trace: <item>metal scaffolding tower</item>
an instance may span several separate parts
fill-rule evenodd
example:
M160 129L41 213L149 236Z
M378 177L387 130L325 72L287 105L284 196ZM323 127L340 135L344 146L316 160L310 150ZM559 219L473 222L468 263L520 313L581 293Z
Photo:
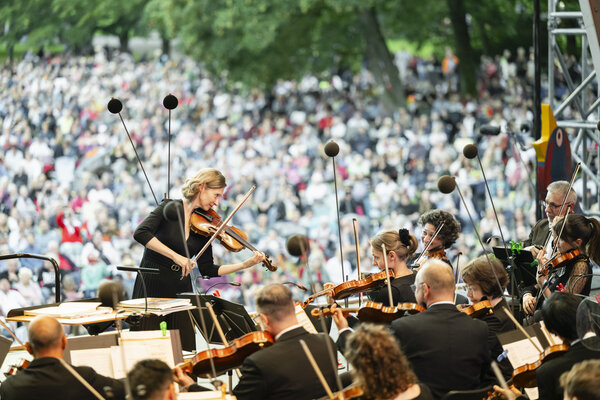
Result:
M587 215L600 215L598 208L600 201L600 180L598 164L600 157L600 136L597 129L597 122L600 118L600 98L598 80L600 73L600 52L598 31L600 31L600 0L579 0L581 11L558 11L560 0L548 0L548 101L559 127L566 128L571 142L572 159L581 163L581 185L577 189L581 200L580 205L581 212ZM574 81L569 70L567 59L557 44L557 36L579 35L581 44L578 67L581 75L581 82ZM569 93L565 99L557 103L556 96L555 77L557 73L564 77ZM567 20L576 20L578 27L561 27L561 22ZM573 108L572 119L566 119L565 112L569 107ZM595 186L595 195L590 194L591 186Z

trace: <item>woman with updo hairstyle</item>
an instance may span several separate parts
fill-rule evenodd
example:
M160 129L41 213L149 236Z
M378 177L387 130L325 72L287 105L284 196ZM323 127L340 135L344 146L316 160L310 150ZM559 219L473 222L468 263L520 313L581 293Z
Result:
M357 330L349 335L347 350L345 357L353 367L351 371L356 382L364 391L364 399L381 400L409 399L420 400L432 400L433 396L426 385L419 383L397 341L383 325L362 324Z
M539 292L538 286L545 286L543 297L547 298L553 292L558 290L586 296L590 295L592 267L589 259L596 263L600 263L600 223L594 218L588 218L579 214L568 214L562 217L556 217L552 225L553 236L558 240L555 257L570 258L555 267L542 256L537 276L538 285L532 288L528 288L527 292L523 294L523 303L525 311L532 315L536 307L536 297ZM540 267L548 263L549 271L547 276L539 273ZM565 257L569 255L574 255L574 250L578 250L580 254L573 257Z
M179 220L166 219L164 210L168 203L172 201L182 220L186 242L190 257L196 256L210 238L199 234L190 229L191 214L197 209L208 211L218 205L226 186L226 180L222 173L215 169L203 169L186 180L182 190L183 200L164 200L137 226L133 238L145 247L140 267L159 269L159 274L145 274L144 278L147 288L147 297L176 298L178 293L192 292L190 273L192 269L197 267L202 277L214 277L229 274L253 266L265 260L265 255L256 251L252 257L240 263L228 265L214 265L211 245L194 264L187 256ZM159 323L166 319L169 329L180 329L183 350L195 350L195 340L194 331L186 311L170 314L165 317L144 318L142 329L159 329ZM145 296L139 273L134 284L133 298L141 298Z
M452 267L451 262L445 254L444 250L452 246L458 238L461 231L460 223L448 212L441 210L435 209L422 214L417 223L422 227L421 241L423 249L428 248L424 255L419 261L419 268L428 258L437 258L441 259L447 263ZM437 236L433 237L439 226L442 226Z
M417 238L409 233L407 229L401 229L397 231L389 230L381 232L370 240L371 249L373 256L373 266L377 266L380 271L385 271L385 258L387 258L388 268L394 272L394 278L390 282L392 293L393 306L404 302L416 303L416 299L411 287L415 280L415 273L409 269L406 260L415 253L418 246L418 242ZM389 293L386 285L378 289L368 293L369 300L389 306ZM385 245L386 254L384 258L382 245Z

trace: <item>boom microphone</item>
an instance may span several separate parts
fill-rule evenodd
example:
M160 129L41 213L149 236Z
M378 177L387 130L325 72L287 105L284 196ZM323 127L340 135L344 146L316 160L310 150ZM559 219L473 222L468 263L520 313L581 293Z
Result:
M478 154L478 150L476 146L473 144L467 144L463 149L463 154L466 158L471 159L475 158Z
M438 180L438 189L441 193L448 194L453 192L456 187L456 182L454 176L445 175L441 176Z
M111 98L111 99L108 103L107 107L110 113L117 114L122 110L123 106L121 101L115 98Z
M178 105L178 98L171 94L168 94L163 100L163 106L167 109L171 110L175 109Z
M496 136L500 133L501 129L501 128L497 126L487 125L482 125L480 129L480 133L483 135L489 135Z
M303 235L298 234L292 236L287 240L286 245L287 251L293 256L299 257L308 251L309 247L309 243L307 238Z
M324 150L325 154L330 157L336 157L339 152L339 146L336 142L332 141L330 141L325 145Z

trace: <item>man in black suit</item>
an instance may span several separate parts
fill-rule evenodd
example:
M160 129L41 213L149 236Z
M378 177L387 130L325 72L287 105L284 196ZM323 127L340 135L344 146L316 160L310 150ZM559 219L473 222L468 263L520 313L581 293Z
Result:
M580 305L582 297L564 292L554 292L544 303L542 307L542 318L548 330L557 335L566 343L570 345L569 350L563 355L542 364L537 370L536 374L539 393L539 398L545 400L563 400L563 392L559 384L559 379L562 373L569 371L576 364L587 359L600 359L600 351L594 350L599 348L599 339L593 332L593 322L587 315L594 315L588 311L588 306L593 305L591 301L587 301ZM596 314L598 310L592 310Z
M71 367L62 360L64 350L67 344L67 339L62 327L53 317L39 316L34 319L29 326L28 335L29 340L26 344L27 351L33 355L34 359L26 368L15 375L7 378L0 386L0 396L1 400L22 399L34 400L39 399L49 400L56 399L64 400L97 399L90 389L73 375L78 375L90 385L92 390L96 391L105 398L120 399L125 399L124 386L120 381L97 374L91 367ZM73 371L69 371L69 366Z
M265 330L272 334L275 340L274 344L251 355L244 360L241 370L242 376L233 391L238 400L260 400L273 399L302 400L322 397L327 393L321 384L302 347L300 341L302 340L306 343L331 389L336 392L337 359L329 350L335 351L335 345L329 337L321 334L311 334L298 324L291 292L286 286L279 284L272 284L264 287L256 294L257 311L261 317Z
M472 318L458 310L454 303L455 280L452 270L445 262L438 260L429 260L419 271L415 279L415 295L418 302L427 307L426 311L397 319L391 324L391 328L420 381L426 384L437 399L451 390L465 390L483 387L490 376L490 352L488 342L488 328L485 322Z

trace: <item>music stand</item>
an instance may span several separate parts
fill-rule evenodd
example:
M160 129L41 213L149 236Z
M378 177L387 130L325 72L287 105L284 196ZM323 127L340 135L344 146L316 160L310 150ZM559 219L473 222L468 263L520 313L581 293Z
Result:
M523 288L537 284L536 277L537 267L530 265L534 260L532 253L526 249L519 252L514 252L509 248L492 246L494 255L501 261L509 275L509 281L510 283L509 292L511 299L510 307L514 315L519 308L514 302L516 298L519 299Z
M0 335L0 366L3 365L5 359L10 350L13 341L12 340Z
M212 344L223 344L210 313L205 305L207 301L211 304L227 340L229 342L246 334L257 330L256 325L246 310L243 305L231 302L215 296L206 294L198 295L191 293L179 293L176 297L190 299L193 305L199 307L190 311L196 326L200 331L205 339ZM206 326L206 332L202 330L202 325L199 313L202 312Z

